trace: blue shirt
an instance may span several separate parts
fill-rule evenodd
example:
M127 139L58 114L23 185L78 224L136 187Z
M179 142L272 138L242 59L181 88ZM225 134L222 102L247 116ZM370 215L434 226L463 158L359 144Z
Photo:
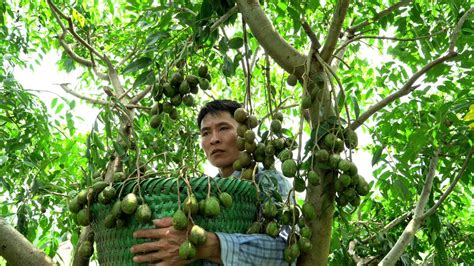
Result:
M289 264L284 260L283 251L287 245L289 228L285 227L280 232L279 237L273 238L265 234L248 234L215 232L220 241L221 257L223 264L227 266L268 265L276 266ZM262 193L274 191L277 189L285 202L291 187L287 179L279 172L274 169L268 170L259 169L256 175L256 180L264 190ZM204 260L203 265L207 266L218 265ZM236 171L233 174L234 177L240 177L240 172Z

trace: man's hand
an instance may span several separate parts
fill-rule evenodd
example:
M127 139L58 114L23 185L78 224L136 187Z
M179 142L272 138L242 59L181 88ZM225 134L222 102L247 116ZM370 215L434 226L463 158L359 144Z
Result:
M170 217L165 218L153 221L156 228L135 231L133 236L136 238L141 238L156 239L156 241L135 245L131 248L131 252L139 255L135 256L133 259L135 263L152 263L156 261L162 261L157 264L148 264L151 265L157 265L161 266L170 265L184 265L193 261L186 261L181 259L178 254L180 245L185 241L187 232L186 230L180 231L174 229L172 225L172 218Z
M201 246L197 247L197 256L192 260L184 260L179 257L179 246L186 240L187 232L191 230L192 225L188 226L188 230L181 231L173 229L171 216L163 219L154 220L153 222L156 228L139 230L134 232L134 238L141 238L154 239L157 241L134 245L131 249L131 253L138 254L133 259L135 263L150 263L147 265L155 265L159 266L172 265L183 265L188 264L197 259L206 259L217 263L221 263L220 256L220 246L218 238L214 233L207 232L207 241ZM160 261L159 263L153 264L156 261Z

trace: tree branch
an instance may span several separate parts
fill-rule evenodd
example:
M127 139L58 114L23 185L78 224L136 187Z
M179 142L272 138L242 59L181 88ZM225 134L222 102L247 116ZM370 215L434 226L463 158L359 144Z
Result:
M451 44L449 48L450 53L451 52L454 52L454 49L462 26L469 15L473 12L474 12L474 7L471 7L460 19L457 24L451 36L450 40Z
M42 251L33 245L20 233L13 227L0 217L0 257L5 258L9 265L33 265L37 266L50 265L54 265L53 260Z
M307 21L303 19L301 22L302 24L302 26L305 32L308 36L311 41L313 48L316 52L318 52L321 46L321 45L318 40L316 35L312 30L310 26L307 22Z
M428 200L429 196L431 192L432 184L436 170L438 162L439 157L438 156L439 150L436 150L433 156L430 161L429 168L425 181L424 188L423 186L422 192L414 211L414 216L409 223L399 238L396 243L389 252L382 260L378 265L395 265L395 264L403 253L406 247L412 240L415 234L423 221L422 214Z
M378 233L361 240L360 242L364 244L368 243L371 239L375 238L377 234L382 233L384 233L388 231L408 218L412 213L412 211L407 211L409 212L406 212L400 216L396 218L386 225L381 229L376 232Z
M393 5L382 11L378 13L371 19L366 20L362 22L357 25L353 26L346 30L350 35L352 35L356 32L370 24L377 21L393 12L398 9L411 3L413 1L411 0L403 0L398 3Z
M58 84L63 90L70 94L75 96L76 97L84 100L90 103L95 104L103 105L107 104L107 102L103 100L93 98L79 93L73 90L68 87L68 83L61 83L63 84Z
M285 41L275 30L270 21L266 16L259 4L258 0L237 0L237 2L239 9L254 35L262 46L275 61L279 65L288 72L301 77L304 72L304 66L306 59L306 57L300 53Z
M353 240L349 242L348 254L352 256L352 259L356 262L357 266L360 266L367 265L372 262L379 257L379 255L366 257L362 257L358 256L355 250L356 247L358 243L356 240Z
M332 21L329 29L328 34L321 52L321 57L325 62L329 62L331 56L334 51L340 35L343 22L344 22L349 4L349 0L338 0L335 12L332 18Z
M437 202L425 213L422 216L423 219L433 214L439 207L449 195L453 190L455 186L463 175L468 166L471 159L473 155L474 149L474 145L470 150L465 160L461 169L449 187L443 194Z
M413 85L421 76L430 70L435 66L444 62L458 55L456 52L447 52L449 53L433 61L426 65L420 70L413 75L405 84L401 89L393 93L371 107L357 118L351 125L350 127L353 131L365 122L365 121L375 113L389 104L403 96L407 95L416 89Z
M73 266L88 266L89 264L89 258L86 259L81 256L77 254L78 247L85 241L89 241L93 243L94 237L94 233L91 228L91 226L87 226L82 228L80 236L76 246L74 250L75 251L74 253Z
M146 89L142 90L139 94L135 95L134 97L129 100L130 104L136 104L141 100L152 90L153 86L152 85L148 85Z
M219 28L219 27L222 23L226 21L233 15L238 12L239 9L237 5L236 5L230 9L223 15L211 25L210 30L210 32L212 32Z

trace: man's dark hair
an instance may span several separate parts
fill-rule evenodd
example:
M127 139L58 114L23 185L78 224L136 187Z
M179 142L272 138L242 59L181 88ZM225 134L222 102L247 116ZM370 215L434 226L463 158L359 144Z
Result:
M232 100L227 100L223 99L225 100L216 100L209 102L202 107L199 113L197 118L197 122L198 128L200 128L203 118L208 114L216 114L220 112L228 112L232 117L236 109L240 108L241 106L242 105L237 102Z

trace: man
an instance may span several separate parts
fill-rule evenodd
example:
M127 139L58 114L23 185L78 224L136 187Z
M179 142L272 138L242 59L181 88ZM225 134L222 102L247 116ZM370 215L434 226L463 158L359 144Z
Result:
M214 232L207 232L207 240L205 244L198 247L196 259L204 260L204 265L213 265L217 264L232 265L289 265L283 259L283 251L286 246L286 231L282 231L276 239L264 234L237 234ZM234 111L242 106L236 102L228 100L216 100L206 104L199 113L197 120L201 135L201 145L210 163L218 168L220 177L240 176L240 172L234 172L232 165L234 161L238 159L240 152L236 146L238 122L232 118ZM186 239L187 231L176 231L172 225L172 221L170 217L153 221L156 228L136 231L133 237L140 238L156 239L156 241L135 245L131 248L131 253L145 253L145 255L137 255L133 258L135 263L150 263L156 261L162 261L158 265L180 265L192 262L183 260L178 256L179 247ZM290 189L288 181L275 171L270 172L278 178L279 187L278 189L284 199ZM257 175L257 180L264 174L269 174L261 172Z

